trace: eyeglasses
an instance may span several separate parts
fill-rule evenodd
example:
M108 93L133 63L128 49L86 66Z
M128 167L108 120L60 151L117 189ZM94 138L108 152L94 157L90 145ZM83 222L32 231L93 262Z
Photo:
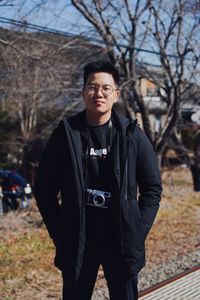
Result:
M100 90L98 89L100 89L103 96L104 98L105 96L105 98L110 96L113 92L117 90L118 89L115 89L110 86L105 86L101 88L95 85L87 85L85 89L87 90L85 91L89 94L88 95L92 96Z

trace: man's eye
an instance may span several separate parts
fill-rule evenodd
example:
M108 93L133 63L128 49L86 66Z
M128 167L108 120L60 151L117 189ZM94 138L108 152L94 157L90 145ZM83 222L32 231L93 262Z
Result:
M91 86L93 85L89 86L89 89L94 90L96 90L96 86Z
M104 87L103 90L106 91L111 91L113 89L110 87Z

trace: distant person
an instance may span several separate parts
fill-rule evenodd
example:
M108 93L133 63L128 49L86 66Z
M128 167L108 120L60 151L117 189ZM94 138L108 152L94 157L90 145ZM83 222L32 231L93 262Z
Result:
M112 109L119 96L119 75L117 70L110 62L101 60L87 64L84 69L84 78L83 97L86 109L74 116L61 122L51 135L41 162L36 180L35 193L37 204L56 249L55 265L62 271L63 279L63 300L87 300L91 299L99 267L102 264L111 300L138 300L137 279L138 273L145 264L145 252L144 245L145 239L152 225L158 209L162 188L156 159L152 146L144 133L137 125L136 121L129 120ZM137 185L140 191L137 197ZM57 199L60 191L61 200Z

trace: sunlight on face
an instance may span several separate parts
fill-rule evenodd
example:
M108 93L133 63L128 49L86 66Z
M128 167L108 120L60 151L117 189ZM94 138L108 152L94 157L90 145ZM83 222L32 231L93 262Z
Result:
M94 115L110 114L114 103L116 102L119 96L119 90L118 90L112 75L108 73L104 72L98 72L96 73L91 73L88 77L86 84L83 90L83 96L87 112Z

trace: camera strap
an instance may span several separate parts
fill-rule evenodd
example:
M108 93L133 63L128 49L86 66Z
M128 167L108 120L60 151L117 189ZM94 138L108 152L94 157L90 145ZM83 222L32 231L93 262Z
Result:
M108 136L107 134L108 141L107 145L108 151L109 154L111 150L111 146L113 137L113 126L111 118L110 118L108 126Z

